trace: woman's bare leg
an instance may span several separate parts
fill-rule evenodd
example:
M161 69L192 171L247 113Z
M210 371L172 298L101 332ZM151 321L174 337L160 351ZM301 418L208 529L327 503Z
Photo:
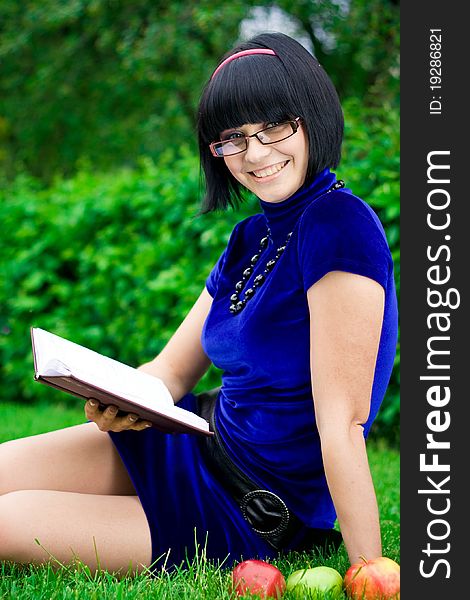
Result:
M18 490L33 489L43 489L96 494L135 495L135 491L125 468L109 435L100 431L94 423L87 423L60 430L7 442L0 445L0 494Z
M108 434L100 431L93 422L0 444L0 560L40 563L49 559L48 552L62 563L70 562L75 555L92 569L98 568L94 542L96 545L101 568L113 571L127 571L131 563L136 570L139 565L149 565L151 558L150 533L146 517L127 472ZM39 540L45 551L36 543L35 539Z
M72 563L76 558L88 566L93 571L99 568L124 574L130 571L139 571L151 563L151 539L146 517L137 497L87 494L41 490L26 490L0 495L0 559L20 563L41 563L51 561L53 565Z

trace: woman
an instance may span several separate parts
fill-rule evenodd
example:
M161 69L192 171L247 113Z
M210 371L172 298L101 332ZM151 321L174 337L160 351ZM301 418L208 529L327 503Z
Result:
M374 212L329 171L339 164L343 129L342 113L335 89L317 61L299 44L283 34L263 34L231 50L215 71L202 94L198 116L200 153L207 186L204 211L223 208L240 200L245 189L259 196L261 212L238 223L194 306L162 352L142 369L162 379L179 405L208 416L217 436L208 444L197 436L160 434L132 415L120 416L112 406L102 412L92 399L84 407L90 423L5 444L1 450L0 558L20 562L47 561L49 552L64 563L76 556L91 567L119 571L179 563L205 545L208 558L272 557L282 550L337 547L340 540L332 528L337 517L350 561L381 556L379 517L364 442L385 393L393 365L397 331L397 309L391 258L384 232ZM224 371L220 392L197 398L190 392L212 362Z

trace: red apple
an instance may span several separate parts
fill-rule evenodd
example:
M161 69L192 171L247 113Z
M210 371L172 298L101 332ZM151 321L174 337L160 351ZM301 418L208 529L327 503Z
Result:
M238 596L248 593L257 594L262 598L274 598L279 599L285 590L286 584L284 577L280 571L273 565L260 560L246 560L237 565L232 573L232 578L233 588Z
M379 557L368 561L363 557L361 557L362 561L351 566L346 573L344 579L344 586L348 597L357 600L400 600L400 566L394 561L386 557Z

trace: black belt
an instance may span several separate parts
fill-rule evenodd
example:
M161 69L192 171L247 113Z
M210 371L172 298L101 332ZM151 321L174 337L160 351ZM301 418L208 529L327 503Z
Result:
M333 529L319 529L306 527L298 517L292 512L278 495L261 487L235 465L225 449L215 425L214 416L214 411L219 389L197 395L199 414L208 421L215 436L200 438L202 451L207 463L208 467L233 498L239 506L243 516L257 534L278 551L285 550L294 550L298 551L311 550L315 547L324 553L336 551L341 543L342 537L339 532Z

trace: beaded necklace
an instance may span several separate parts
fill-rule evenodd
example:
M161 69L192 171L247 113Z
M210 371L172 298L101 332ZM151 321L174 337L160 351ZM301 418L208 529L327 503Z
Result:
M266 235L260 240L258 252L251 258L250 265L244 269L241 280L236 283L235 287L235 291L230 298L231 304L229 309L231 314L235 315L241 312L245 307L247 303L254 295L256 290L265 282L266 278L273 269L277 262L284 252L294 231L289 232L283 245L277 248L275 257L266 263L263 273L258 274L254 279L251 287L246 290L243 299L240 299L240 294L244 288L263 252L268 245L271 232L268 227ZM343 180L337 180L323 195L342 188L346 185Z

